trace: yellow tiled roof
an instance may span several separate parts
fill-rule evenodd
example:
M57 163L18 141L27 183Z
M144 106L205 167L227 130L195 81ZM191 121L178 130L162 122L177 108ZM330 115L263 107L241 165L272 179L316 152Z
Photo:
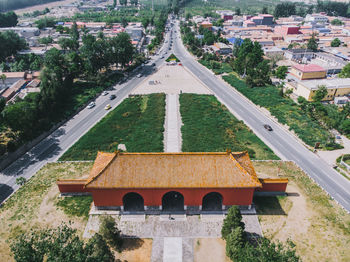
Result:
M118 153L105 153L99 152L86 184L86 188L250 188L261 187L261 184L257 177L247 152L235 153L228 152L220 153Z

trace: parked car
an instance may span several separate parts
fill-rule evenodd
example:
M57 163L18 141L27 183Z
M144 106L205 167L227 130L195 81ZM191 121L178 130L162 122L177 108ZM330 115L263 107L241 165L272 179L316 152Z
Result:
M111 109L111 105L109 104L108 103L105 107L105 110L107 110Z
M142 76L142 74L138 74L137 77L137 78L141 78Z
M265 129L269 131L273 131L272 127L269 125L265 124L264 127Z
M95 102L90 102L87 107L89 109L94 108L92 107L96 107L94 106L96 105Z
M152 63L152 66L156 66L156 64L154 63Z
M108 92L107 91L103 91L102 94L104 96L108 95Z
M112 100L116 98L116 95L112 94L113 95L110 95L109 99Z

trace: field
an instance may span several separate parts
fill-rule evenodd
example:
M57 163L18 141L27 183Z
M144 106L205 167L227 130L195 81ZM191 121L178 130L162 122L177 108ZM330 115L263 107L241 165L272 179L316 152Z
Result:
M313 120L303 113L295 102L289 98L280 97L278 88L272 86L255 88L248 88L245 83L245 82L237 78L233 73L222 78L257 105L267 108L273 116L277 118L280 123L288 125L290 129L296 133L300 139L310 146L314 146L316 142L320 142L323 146L328 143L328 139L332 135L316 121Z
M184 5L186 13L188 12L194 15L203 15L207 13L211 13L211 12L215 13L215 10L234 10L239 7L243 13L248 13L252 14L261 12L261 11L264 6L268 7L268 9L271 13L273 10L275 5L281 1L275 0L265 0L263 1L255 0L210 0L206 1L198 0L193 0L185 2L187 3Z
M84 163L52 163L47 165L43 168L22 187L0 208L0 253L1 261L13 261L10 253L8 241L23 233L33 229L41 229L49 227L56 227L62 223L67 223L71 222L70 226L77 229L81 237L87 220L85 215L78 216L75 214L67 214L64 212L65 208L59 207L57 204L63 200L59 198L59 192L55 183L58 178L81 178L87 175L93 163ZM88 201L85 201L85 207L90 205ZM74 199L70 198L73 201L80 201ZM91 197L86 197L89 198L91 204Z
M152 95L138 96L125 99L122 103L99 122L74 144L59 160L94 160L98 151L114 152L117 148L118 144L125 144L128 152L163 152L163 139L165 111L165 94L150 94Z
M279 159L242 121L237 120L214 96L208 95L182 94L180 97L180 109L183 125L181 129L183 142L182 147L182 152L212 152L225 151L230 148L233 151L241 151L248 150L250 157L254 159Z
M297 253L300 255L303 261L350 261L350 254L348 248L350 244L350 216L304 173L291 162L260 162L256 161L254 165L259 177L286 177L290 180L287 189L288 197L259 197L254 199L254 203L256 204L260 222L265 237L274 240L279 240L284 242L288 239L292 240L296 246Z

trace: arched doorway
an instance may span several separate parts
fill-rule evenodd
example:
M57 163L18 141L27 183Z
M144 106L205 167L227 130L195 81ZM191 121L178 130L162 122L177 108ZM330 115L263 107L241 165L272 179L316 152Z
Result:
M174 191L172 191L163 195L162 200L162 210L165 211L183 211L184 209L184 198L182 194L178 192Z
M132 192L130 193L126 193L128 194L124 195L123 200L124 211L144 211L144 201L143 197L140 194Z
M205 211L221 211L222 209L222 205L223 199L222 195L216 192L211 192L204 196L202 202L202 210Z

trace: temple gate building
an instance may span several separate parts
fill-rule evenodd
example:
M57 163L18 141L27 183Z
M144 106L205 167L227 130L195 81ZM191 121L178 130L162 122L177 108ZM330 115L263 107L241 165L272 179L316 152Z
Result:
M220 211L234 205L245 206L249 207L252 203L254 191L285 192L288 179L259 179L255 171L247 152L179 153L123 153L119 152L111 153L98 152L97 156L88 178L84 180L57 180L58 188L62 194L85 192L92 194L95 208L99 210L118 210L126 212L154 210L169 211Z

